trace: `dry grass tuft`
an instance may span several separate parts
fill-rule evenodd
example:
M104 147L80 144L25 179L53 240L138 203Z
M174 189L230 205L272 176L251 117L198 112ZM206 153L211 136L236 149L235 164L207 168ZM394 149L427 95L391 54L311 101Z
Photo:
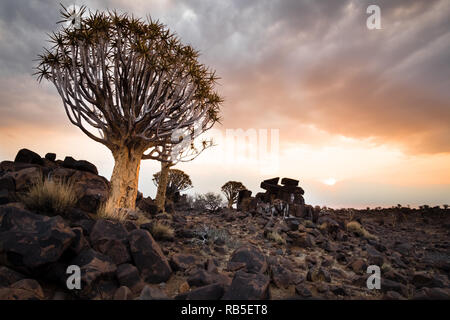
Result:
M278 233L274 231L267 233L267 239L268 239L275 242L279 244L286 244L286 240Z
M48 179L44 181L40 180L32 185L27 193L19 198L28 209L37 211L37 212L54 215L64 214L66 210L75 205L78 199L72 183L71 182Z
M157 240L171 239L173 238L175 233L173 229L170 227L166 225L159 222L156 222L152 224L152 225L150 233L151 233L153 237Z
M377 239L376 236L375 236L371 234L365 229L356 221L351 221L346 225L347 231L356 233L357 234L360 236L370 239Z
M97 211L97 213L96 217L99 219L109 219L121 222L125 221L128 215L129 211L129 209L123 208L115 208L110 201L107 201L101 205Z

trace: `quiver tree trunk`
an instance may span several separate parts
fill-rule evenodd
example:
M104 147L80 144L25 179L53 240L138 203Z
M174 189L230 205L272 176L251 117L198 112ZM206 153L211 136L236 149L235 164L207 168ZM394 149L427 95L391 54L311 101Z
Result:
M166 192L168 181L169 172L171 165L170 163L166 162L161 162L161 172L158 184L157 190L156 199L155 199L158 210L158 212L163 211L161 212L165 212L165 206Z
M234 202L232 198L228 200L228 208L232 208Z
M141 158L142 158L142 151L130 149L125 146L114 151L113 152L115 163L111 179L111 191L109 200L109 204L116 208L129 208L134 209L138 190L138 182Z

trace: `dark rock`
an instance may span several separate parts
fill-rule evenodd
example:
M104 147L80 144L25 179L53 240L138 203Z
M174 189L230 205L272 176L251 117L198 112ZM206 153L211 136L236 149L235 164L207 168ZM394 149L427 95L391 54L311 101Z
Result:
M84 219L82 220L73 222L72 224L71 222L71 227L78 227L82 228L83 232L84 235L88 237L92 230L92 229L96 222L97 221L92 220Z
M98 252L92 249L88 249L81 252L76 258L72 260L70 264L79 266L81 270L81 294L84 295L89 294L93 286L98 282L103 279L111 279L115 274L117 267L109 257Z
M139 274L138 269L134 266L130 264L123 264L118 266L116 274L120 285L130 288L132 292L136 293L140 292L143 288L144 284Z
M270 265L270 272L272 279L273 283L279 288L287 288L293 281L293 273L289 270L278 263L275 263Z
M0 205L8 204L9 203L13 201L14 201L14 197L13 192L12 192L8 190L0 190Z
M127 220L126 220L124 224L125 227L128 232L133 231L131 230L135 230L139 228L133 221Z
M15 185L15 181L13 177L8 175L7 175L0 177L0 190L11 191L9 192L14 192L16 188Z
M299 228L300 224L301 224L299 219L293 218L289 218L285 220L287 221L286 222L287 226L288 227L290 231L297 231Z
M188 254L175 254L171 256L170 263L171 266L174 271L184 271L190 267L199 264L199 260L196 256Z
M75 235L75 236L69 248L69 249L73 254L77 255L81 253L82 251L90 248L89 242L88 241L85 237L83 233L83 229L80 227L71 228Z
M229 288L226 292L223 297L224 300L251 300L270 299L270 292L269 287L270 279L266 275L262 274L247 273L243 271L238 271L235 275Z
M161 290L157 288L153 287L147 285L147 286L144 287L140 295L139 300L165 300L169 299L165 293Z
M267 263L265 255L257 248L254 246L247 245L239 248L234 251L231 256L230 261L232 263L244 263L247 272L252 273L264 273L267 269Z
M307 281L316 282L322 281L331 282L331 276L328 271L321 267L317 268L318 267L315 267L308 270L307 277L306 276Z
M381 280L381 291L384 292L393 291L397 292L406 297L407 295L408 297L408 291L406 286L398 282L393 281L382 277Z
M361 258L358 258L351 262L350 267L354 272L358 274L362 274L366 272L368 266L365 260Z
M96 167L96 166L89 162L84 160L75 160L74 158L70 157L65 157L63 164L63 167L76 170L90 172L96 175L98 175L98 171Z
M26 149L20 149L15 158L14 162L26 163L31 164L44 165L44 163L40 155L30 150Z
M127 237L128 233L124 226L119 222L101 219L96 222L90 234L90 241L94 249L110 257L115 264L121 264L130 261L131 259L128 249L128 241Z
M37 215L30 212L11 207L0 207L1 226L0 227L0 260L7 265L28 272L32 269L58 260L66 249L69 247L76 235L60 216L50 217Z
M450 300L450 290L447 288L422 288L414 293L413 299L416 300Z
M69 208L63 215L65 219L72 221L86 220L90 220L91 219L87 212L84 211L76 208Z
M443 281L434 275L423 271L421 272L415 272L412 278L411 282L415 287L419 289L425 287L431 288L434 287L438 287L443 288L445 285L444 281Z
M224 293L224 289L223 285L218 283L214 283L209 285L197 288L183 294L178 295L175 299L178 300L182 299L191 300L220 300Z
M56 160L56 154L54 153L48 153L45 155L45 159L46 159L53 162Z
M37 281L32 279L23 279L13 284L8 288L0 289L0 300L39 300L44 299L44 293L41 287Z
M73 182L73 187L75 192L78 196L78 199L76 207L84 211L91 213L96 213L101 204L105 202L109 196L110 184L106 178L99 176L90 172L82 171L66 168L56 168L51 173L52 179L65 181L69 181Z
M299 183L299 181L294 179L286 178L282 178L281 182L280 183L285 186L292 187L297 187Z
M145 198L140 199L142 200L137 201L137 207L144 212L149 214L152 215L156 215L158 211L158 209L156 203L149 197Z
M12 284L16 282L25 278L25 276L15 271L4 266L0 266L0 288L3 287L8 287Z
M287 233L288 237L292 240L289 241L293 244L291 245L297 246L301 248L310 248L315 246L315 240L313 236L311 234L303 232L293 231L291 231Z
M369 265L376 265L381 267L383 265L384 261L384 257L382 253L381 253L372 246L368 245L366 250L367 252L367 260Z
M158 283L167 281L171 275L172 271L166 258L157 242L153 238L149 232L145 230L140 229L138 230L134 230L129 233L129 239L131 254L136 265L145 281L151 283Z
M295 290L297 294L304 298L308 298L312 297L312 294L310 290L303 284L298 284L300 285L296 285Z
M405 300L406 298L404 297L399 293L395 291L388 291L383 295L383 299L388 300Z
M10 172L5 175L4 178L8 179L12 178L14 181L16 192L24 192L28 191L31 186L42 180L43 175L41 169L37 167L27 167L29 168L22 169L18 171Z
M132 298L132 294L131 290L127 287L126 286L122 286L118 288L114 294L113 299L114 300L131 300Z
M197 269L188 277L187 281L189 285L190 286L194 286L199 287L209 285L215 283L220 283L225 285L229 285L231 283L231 279L227 276L219 273L207 271L203 269Z

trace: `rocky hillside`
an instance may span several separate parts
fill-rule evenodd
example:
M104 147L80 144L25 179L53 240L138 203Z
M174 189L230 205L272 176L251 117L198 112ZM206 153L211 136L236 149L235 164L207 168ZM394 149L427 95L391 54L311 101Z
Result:
M152 199L140 196L137 200L137 210L128 212L125 221L104 220L96 214L100 206L108 196L109 182L98 174L96 167L87 161L78 161L70 157L58 161L55 154L48 154L43 158L31 151L22 149L13 161L0 162L0 299L450 299L449 273L450 269L450 216L446 210L431 211L411 210L404 212L397 211L315 210L305 205L302 197L303 191L293 185L292 179L285 180L285 186L298 189L298 214L277 214L272 210L264 210L256 199L266 197L262 194L253 199L248 193L242 195L239 210L223 209L213 212L191 209L185 202L170 203L166 209L171 214L157 214ZM40 209L32 209L22 201L32 185L46 179L70 180L78 196L73 206L57 214ZM369 290L366 285L368 265L378 265L381 269L381 289ZM81 289L67 289L68 266L79 266L81 273ZM269 185L266 190L280 190L285 187Z

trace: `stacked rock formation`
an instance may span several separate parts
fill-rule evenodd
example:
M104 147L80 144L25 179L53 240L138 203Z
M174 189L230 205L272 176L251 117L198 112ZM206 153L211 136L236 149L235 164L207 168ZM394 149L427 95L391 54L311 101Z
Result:
M251 196L252 192L249 190L240 190L238 198L237 209L241 211L258 211L258 207L262 204L272 206L277 203L288 210L289 215L313 220L314 214L313 206L306 205L303 197L304 193L304 189L298 186L299 181L291 178L281 178L281 184L278 184L280 177L275 177L277 178L268 179L261 182L260 187L266 191L262 193L257 193L255 197Z

